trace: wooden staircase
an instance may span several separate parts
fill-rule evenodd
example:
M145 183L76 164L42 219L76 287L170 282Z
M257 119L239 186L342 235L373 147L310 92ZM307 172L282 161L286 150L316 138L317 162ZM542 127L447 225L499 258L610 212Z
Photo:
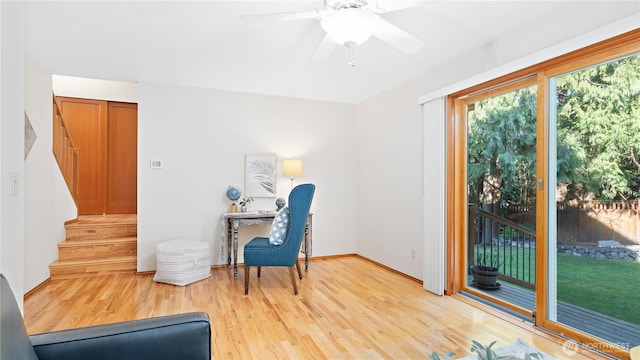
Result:
M49 265L51 280L58 279L128 272L135 273L137 269L137 215L128 215L81 216L77 219L65 224L66 232L66 240L58 244L59 260Z

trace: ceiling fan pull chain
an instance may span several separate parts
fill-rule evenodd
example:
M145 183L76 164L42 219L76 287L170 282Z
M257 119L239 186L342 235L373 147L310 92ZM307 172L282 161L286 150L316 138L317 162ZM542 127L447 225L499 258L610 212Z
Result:
M348 64L350 67L354 67L356 66L354 52L355 46L350 46L348 47L349 51L349 60Z

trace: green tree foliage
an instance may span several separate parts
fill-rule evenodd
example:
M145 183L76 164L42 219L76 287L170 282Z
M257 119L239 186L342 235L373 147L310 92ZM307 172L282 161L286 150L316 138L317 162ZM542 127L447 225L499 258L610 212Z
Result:
M484 203L503 204L507 202L519 203L531 200L535 194L536 136L536 92L534 86L479 101L473 104L473 108L468 114L468 180L471 188L472 202L477 204Z
M558 181L566 183L573 196L578 198L591 193L598 199L607 200L637 198L640 194L640 56L636 55L575 72L559 77L556 84L557 95L558 169Z
M555 79L557 107L557 162L558 182L567 186L570 198L582 198L592 193L596 199L605 200L637 198L640 194L640 54L563 75ZM534 86L481 100L471 105L468 110L468 178L470 202L479 204L532 203L535 197L536 133L536 90ZM498 213L498 206L490 210Z

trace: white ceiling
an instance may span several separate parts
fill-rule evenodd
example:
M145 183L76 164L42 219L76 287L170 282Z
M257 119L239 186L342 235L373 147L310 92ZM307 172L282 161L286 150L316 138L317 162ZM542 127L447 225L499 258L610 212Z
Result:
M526 50L529 43L552 45L554 41L575 36L602 25L640 13L640 1L438 1L422 2L419 7L383 14L383 18L423 40L425 45L419 53L407 57L376 38L372 38L356 49L356 68L347 66L348 52L345 47L338 47L327 60L321 63L310 62L311 57L324 36L318 20L305 20L251 23L240 22L241 15L313 10L325 6L321 1L146 1L26 1L27 52L35 61L54 74L132 82L152 82L350 103L357 103L426 72L431 68L488 44L499 46L508 36L517 36L519 44ZM522 49L511 46L495 51L522 53ZM540 34L555 34L545 43Z

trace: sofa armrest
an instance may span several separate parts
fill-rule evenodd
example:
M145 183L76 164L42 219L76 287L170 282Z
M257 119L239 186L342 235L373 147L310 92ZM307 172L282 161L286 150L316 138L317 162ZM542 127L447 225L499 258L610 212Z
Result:
M167 359L178 359L211 360L211 332L209 318L206 313L195 312L189 313L116 323L40 334L29 336L39 360L62 359L66 360L83 359L105 360L148 359L158 360Z

